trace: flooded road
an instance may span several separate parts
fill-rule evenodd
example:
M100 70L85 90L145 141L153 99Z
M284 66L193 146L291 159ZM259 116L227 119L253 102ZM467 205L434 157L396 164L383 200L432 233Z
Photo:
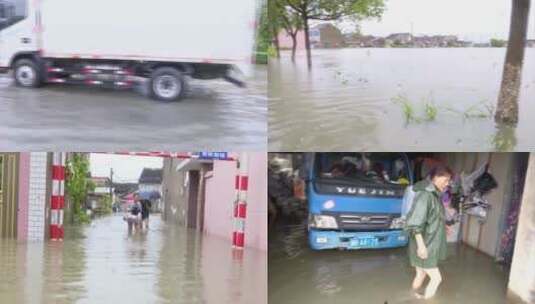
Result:
M58 85L49 85L37 90L26 89L15 87L10 79L5 75L0 75L0 149L15 150L51 150L88 151L112 150L120 147L124 150L186 151L191 150L224 150L229 147L234 147L238 150L265 150L267 145L267 66L256 66L253 78L248 81L248 88L243 89L221 80L200 81L191 80L186 98L180 102L164 103L151 100L144 96L143 89L125 91L109 90L80 86Z
M24 243L8 240L0 240L0 303L267 303L266 287L266 254L247 248L242 258L233 254L228 240L199 235L194 232L163 223L158 215L152 216L148 233L128 234L121 215L96 219L92 225L77 229L67 226L65 242Z
M322 251L313 251L307 247L306 228L303 224L291 225L286 223L269 231L269 288L270 302L279 304L300 303L314 304L318 303L334 303L339 304L352 303L380 304L417 303L442 304L459 303L478 303L501 304L506 303L505 296L507 281L507 273L494 263L491 258L465 246L449 245L448 250L448 258L441 267L443 280L434 299L426 301L415 299L410 290L411 283L414 273L409 264L405 248L381 250L341 251L336 250Z
M299 54L296 65L292 64L288 52L283 52L281 60L271 59L269 70L269 151L298 151L309 150L336 151L352 149L359 150L406 150L415 151L430 150L434 151L489 150L535 150L535 137L531 136L534 128L535 98L535 48L526 49L520 105L520 122L516 129L495 126L487 108L496 106L502 74L505 49L464 48L452 49L387 49L343 49L313 50L313 70L308 72L303 54ZM400 99L409 104L417 120L426 114L424 104L434 104L438 110L435 120L406 123Z

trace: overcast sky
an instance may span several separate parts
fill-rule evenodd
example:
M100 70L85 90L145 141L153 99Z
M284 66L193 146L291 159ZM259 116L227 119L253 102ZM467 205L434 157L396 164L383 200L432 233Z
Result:
M106 154L100 154L92 153L90 156L90 168L92 176L107 177L110 173L110 168L113 167L114 173L114 182L137 182L138 179L144 167L151 168L162 168L163 164L163 158L155 157L129 156Z
M454 34L464 39L469 38L473 40L488 39L488 37L498 37L504 39L508 37L511 8L511 0L386 0L387 9L381 21L365 21L361 23L363 33L384 36L396 32L411 32L411 22L413 27L414 34ZM530 39L535 39L535 8L532 8L530 16L530 29L529 33Z

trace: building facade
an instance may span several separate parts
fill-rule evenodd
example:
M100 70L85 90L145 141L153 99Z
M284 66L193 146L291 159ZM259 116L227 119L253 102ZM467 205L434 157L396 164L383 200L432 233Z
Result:
M0 198L0 232L2 237L13 238L20 240L43 240L49 238L49 234L52 188L52 153L38 152L25 153L0 153L0 160Z
M238 172L237 161L233 160L221 160L191 159L183 160L170 158L164 160L163 177L163 219L169 222L223 238L231 241L236 222L234 214L237 200L236 177ZM245 228L245 247L254 248L267 251L267 153L248 153L247 159L248 167L248 181L246 214L244 222ZM235 158L240 158L236 153Z

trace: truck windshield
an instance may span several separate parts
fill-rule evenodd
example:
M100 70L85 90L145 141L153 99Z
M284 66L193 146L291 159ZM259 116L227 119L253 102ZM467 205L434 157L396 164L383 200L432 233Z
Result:
M26 18L27 14L27 0L0 0L0 31Z
M410 181L408 163L403 155L398 153L347 153L319 153L316 158L315 163L315 169L317 178L349 182L353 184L370 185L408 185Z

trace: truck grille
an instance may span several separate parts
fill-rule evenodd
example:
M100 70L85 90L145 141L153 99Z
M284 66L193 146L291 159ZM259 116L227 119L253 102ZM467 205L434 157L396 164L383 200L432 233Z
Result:
M356 213L333 213L328 215L335 216L340 230L380 230L389 229L394 215L390 214L378 214Z

